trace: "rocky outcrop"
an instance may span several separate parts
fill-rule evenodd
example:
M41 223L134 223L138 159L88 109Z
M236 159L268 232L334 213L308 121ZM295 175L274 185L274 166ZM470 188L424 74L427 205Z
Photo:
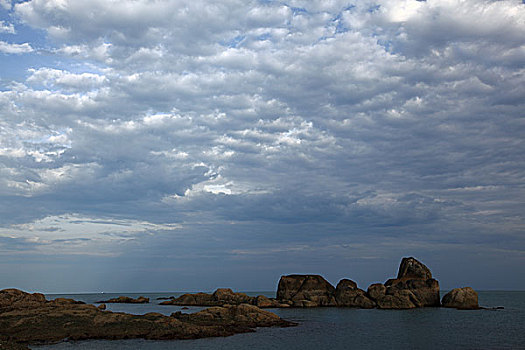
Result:
M467 309L471 310L480 308L478 302L478 296L477 292L470 287L466 287L462 288L457 288L452 290L445 295L442 300L442 307L461 309Z
M358 288L356 283L348 279L342 279L338 284L335 291L335 297L337 306L346 307L350 307L363 308L367 309L376 307L376 303L368 297L365 291Z
M101 310L94 305L62 300L46 301L41 294L31 294L16 290L0 290L0 344L8 344L13 348L29 343L45 343L56 342L66 339L74 340L91 339L123 339L138 338L162 340L177 339L190 339L217 336L227 336L239 333L254 331L254 327L279 326L292 326L296 324L281 319L274 314L250 305L229 306L225 308L217 307L202 311L194 316L178 314L167 316L157 313L150 313L143 315L133 315Z
M245 327L278 326L289 326L295 324L283 320L273 313L261 309L253 305L244 304L238 305L227 305L223 307L211 307L196 313L190 314L185 314L180 311L172 314L171 316L182 321L189 322L193 324L206 325L230 325L232 326L241 325Z
M141 296L135 299L125 296L120 296L117 298L113 298L108 300L104 300L96 302L97 303L130 303L134 304L139 303L149 303L149 298L148 298Z
M217 306L232 305L249 304L254 305L260 308L266 308L287 307L290 305L284 305L280 303L275 299L271 299L261 295L254 297L249 296L244 293L237 293L228 288L219 288L213 294L203 293L185 294L179 297L161 302L160 305L198 306Z
M335 293L335 288L321 276L317 275L290 275L286 276L282 276L278 284L277 299L280 303L289 304L295 307L307 307L330 306L336 306Z
M439 284L437 280L433 279L431 272L424 264L412 257L402 259L396 279L390 279L383 285L377 283L370 286L367 293L370 298L376 302L378 308L389 309L407 309L421 307L440 306Z
M427 266L412 257L402 258L399 268L398 272L397 279L418 279L427 280L432 278L431 272Z

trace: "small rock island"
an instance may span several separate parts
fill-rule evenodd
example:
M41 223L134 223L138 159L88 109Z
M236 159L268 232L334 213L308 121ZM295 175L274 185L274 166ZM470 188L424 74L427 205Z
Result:
M433 278L429 268L413 257L402 258L399 268L397 277L388 280L384 283L374 283L365 290L358 288L357 283L349 279L343 278L335 287L319 275L288 275L280 277L275 299L260 295L255 297L249 296L244 293L236 293L227 288L217 289L213 294L203 293L187 294L162 302L161 305L198 306L214 306L248 304L263 308L304 307L348 307L368 309L372 308L387 309L409 309L423 307L441 307L439 282ZM472 288L468 287L454 290L443 297L443 306L461 309L474 309L478 308L477 294Z
M120 296L117 298L113 298L106 300L98 301L95 303L127 303L136 304L149 303L150 299L143 296L141 296L135 299L130 297L124 296Z

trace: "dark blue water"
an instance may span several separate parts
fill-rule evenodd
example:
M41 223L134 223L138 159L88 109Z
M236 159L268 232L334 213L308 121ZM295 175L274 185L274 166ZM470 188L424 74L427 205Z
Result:
M134 340L65 342L50 346L35 346L31 349L47 349L51 350L70 349L150 349L154 350L167 349L299 349L408 349L525 349L525 292L503 292L488 291L479 293L480 306L505 306L503 310L460 310L440 308L429 308L409 310L368 310L337 308L293 309L269 309L285 319L299 322L299 326L288 328L259 328L256 333L241 334L230 337L192 340L157 341ZM124 294L133 297L141 295L150 297L151 304L107 304L109 310L140 314L153 311L169 315L173 312L181 310L179 306L160 306L156 298L160 296L178 295L182 293L143 294ZM67 297L92 303L98 300L118 296L119 294L80 294L76 295L49 295L48 298ZM191 308L183 312L193 312L203 308ZM275 293L252 293L270 296Z

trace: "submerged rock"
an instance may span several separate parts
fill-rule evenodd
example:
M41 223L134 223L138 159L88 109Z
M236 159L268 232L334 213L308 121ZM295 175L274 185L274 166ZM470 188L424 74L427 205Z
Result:
M336 306L335 293L335 288L320 275L290 275L286 276L282 276L279 281L277 293L277 300L281 303L299 307Z
M254 327L279 326L292 326L296 324L281 319L276 315L250 305L216 307L199 312L196 316L191 315L169 317L158 313L148 313L144 315L133 315L101 310L93 305L59 301L46 301L41 294L31 294L16 290L0 291L0 342L16 346L20 343L47 343L56 342L66 339L74 340L95 339L123 339L138 338L162 340L177 339L190 339L217 336L227 336L239 333L254 331Z
M445 295L442 300L442 306L447 308L468 309L479 309L478 298L477 292L470 287L466 287L462 288L457 288L452 290Z

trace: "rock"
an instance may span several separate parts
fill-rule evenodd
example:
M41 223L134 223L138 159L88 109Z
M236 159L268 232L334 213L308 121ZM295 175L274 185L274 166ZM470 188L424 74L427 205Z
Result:
M468 309L479 309L478 298L478 293L470 287L466 287L462 288L457 288L452 290L445 295L442 300L442 306L447 308Z
M367 294L372 300L376 301L381 298L385 296L386 292L386 288L383 284L379 283L375 283L375 284L370 285L367 290Z
M213 325L217 324L224 325L234 325L253 328L253 327L284 326L284 327L296 325L295 323L283 320L273 313L261 309L253 305L244 304L238 305L227 305L223 307L211 307L193 314L185 314L178 312L171 315L173 317L180 320L202 325Z
M375 307L376 303L367 296L365 291L358 288L356 283L348 279L342 279L338 284L335 291L335 295L337 306L351 307L366 308L366 309Z
M281 319L276 315L251 305L216 307L193 314L170 317L157 313L150 313L143 315L133 315L101 310L93 305L68 302L47 301L39 295L30 294L15 290L0 291L0 343L8 339L10 346L15 346L19 343L54 343L65 339L74 340L97 339L128 339L137 338L161 340L178 339L191 339L216 336L229 336L237 333L252 332L255 327L272 326L292 326L296 324Z
M300 307L325 306L336 306L335 295L335 288L321 276L317 275L289 275L287 276L282 276L279 281L277 293L277 300L281 303L287 303L291 302L293 306Z
M409 258L403 258L400 264L397 279L390 279L382 286L379 284L373 284L368 289L368 296L377 303L378 308L403 309L419 307L440 306L439 284L437 280L433 279L430 270L425 265L412 257Z
M290 305L288 304L283 304L279 302L275 299L266 297L267 296L260 295L255 298L255 303L253 304L260 308L283 308L290 307Z
M118 298L114 298L107 300L98 301L95 303L149 303L149 298L148 298L141 296L135 299L125 296L119 296Z
M252 303L253 297L250 297L244 293L234 293L231 289L227 288L218 288L213 294L213 299L219 302L218 303L223 305L228 304L234 304L236 305L246 303Z
M29 350L29 346L28 348L27 345L18 343L16 342L4 340L0 340L0 350Z
M407 258L403 258L400 264L398 272L397 279L409 278L412 279L425 279L423 280L431 279L432 277L431 271L423 264L411 256Z
M38 305L46 301L45 296L39 293L29 294L16 289L5 289L0 291L0 309L6 307L28 307Z
M402 290L395 294L388 294L381 298L377 300L377 304L378 308L385 309L409 309L419 307L421 306L412 292L408 290Z
M100 310L106 310L107 307L106 304L103 303L99 305L96 307Z
M161 302L160 305L196 306L217 306L232 305L249 304L254 305L260 308L272 308L289 307L289 304L283 304L274 299L268 298L265 296L260 295L255 297L251 297L244 293L237 293L228 288L219 288L214 293L210 294L205 293L185 294L177 298Z
M436 307L440 306L439 282L434 279L408 279L404 278L402 279L394 279L388 280L385 284L387 295L394 295L398 294L402 291L408 290L414 295L415 299L412 299L417 307Z

